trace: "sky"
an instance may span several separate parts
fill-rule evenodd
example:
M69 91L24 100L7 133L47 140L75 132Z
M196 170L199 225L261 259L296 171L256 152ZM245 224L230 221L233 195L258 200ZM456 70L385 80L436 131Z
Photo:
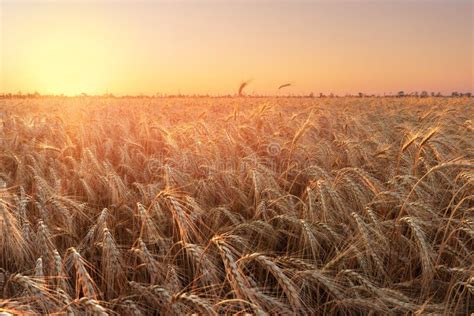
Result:
M474 60L474 0L324 1L266 1L262 0L168 1L120 1L104 0L46 1L0 0L0 92L39 92L43 94L92 94L113 93L117 95L132 94L235 94L241 81L252 80L246 92L259 94L356 93L361 92L378 94L427 90L448 93L452 91L474 91L473 74ZM291 87L278 91L277 86L291 82Z

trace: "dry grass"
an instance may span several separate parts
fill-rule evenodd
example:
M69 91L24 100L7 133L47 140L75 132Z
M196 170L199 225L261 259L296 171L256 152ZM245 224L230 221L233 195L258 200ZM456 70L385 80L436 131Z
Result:
M275 98L191 99L130 99L59 98L28 100L0 100L0 311L2 315L29 313L74 315L227 314L399 314L403 313L466 314L472 311L474 290L474 155L473 100L465 98L379 98L295 99Z

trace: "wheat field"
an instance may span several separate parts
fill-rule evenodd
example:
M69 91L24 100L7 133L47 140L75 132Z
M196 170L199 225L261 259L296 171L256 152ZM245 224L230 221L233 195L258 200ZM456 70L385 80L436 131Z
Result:
M329 314L348 315L373 314L470 314L474 305L474 104L471 98L148 98L55 98L0 100L0 314L117 315Z

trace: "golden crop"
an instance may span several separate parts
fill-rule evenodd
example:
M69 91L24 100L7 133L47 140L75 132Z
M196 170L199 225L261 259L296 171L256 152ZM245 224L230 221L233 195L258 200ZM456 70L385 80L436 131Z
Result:
M0 314L30 313L76 315L103 315L117 313L122 315L185 314L366 314L371 311L380 315L410 313L467 314L472 311L474 288L474 150L473 99L466 98L153 98L85 98L0 100Z

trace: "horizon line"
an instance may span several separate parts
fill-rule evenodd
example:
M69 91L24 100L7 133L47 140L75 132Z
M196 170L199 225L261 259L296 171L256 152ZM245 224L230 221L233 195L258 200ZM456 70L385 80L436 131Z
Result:
M154 93L145 93L141 92L137 93L117 93L106 91L102 93L89 93L85 92L71 93L66 93L62 92L56 93L43 93L36 90L32 92L24 92L20 90L16 92L0 92L0 96L34 96L38 97L51 96L76 97L95 97L99 96L120 97L175 97L179 96L196 97L278 97L294 97L311 96L315 97L326 96L397 96L415 96L419 95L436 96L453 96L454 94L465 95L469 94L474 95L474 90L455 89L449 92L445 89L443 93L439 90L427 90L423 89L419 90L407 90L401 89L395 91L373 92L366 92L362 91L354 92L336 93L331 91L321 92L322 91L315 92L311 91L307 92L291 92L289 91L285 94L281 93L258 93L257 91L253 91L241 94L237 92L227 93L183 93L179 91L175 93L156 92Z
M77 94L42 94L37 92L31 93L0 93L0 99L27 98L37 99L42 98L53 98L57 97L62 98L188 98L192 97L199 98L281 98L325 98L348 97L354 97L358 98L369 97L415 97L419 98L436 97L473 97L474 93L469 91L465 92L456 91L446 94L440 92L416 91L406 93L402 90L397 92L371 93L365 93L361 92L354 94L348 93L344 94L326 93L288 94L284 95L274 94L246 94L240 95L236 93L232 94L185 94L181 93L175 94L158 93L154 94L116 94L112 93L94 94L81 93Z

